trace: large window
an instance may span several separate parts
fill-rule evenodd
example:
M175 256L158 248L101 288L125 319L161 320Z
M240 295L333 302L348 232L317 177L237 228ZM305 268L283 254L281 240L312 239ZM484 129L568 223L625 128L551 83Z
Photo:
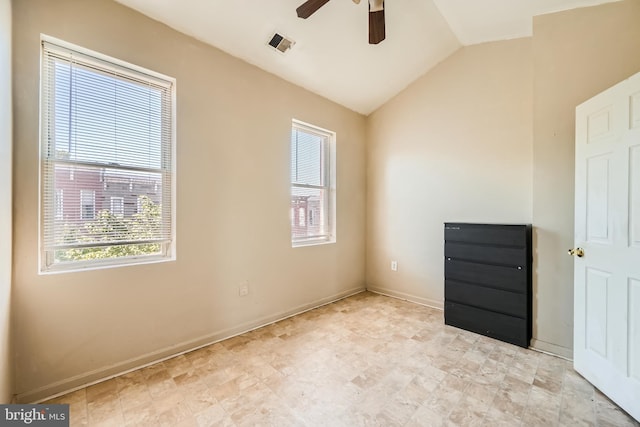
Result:
M291 237L293 246L300 246L320 243L335 242L335 133L302 123L294 120L292 125L291 140Z
M175 150L174 103L175 80L158 74L48 37L43 37L42 48L41 133L41 225L42 271L51 271L171 259L175 256L174 244L175 222L174 208Z

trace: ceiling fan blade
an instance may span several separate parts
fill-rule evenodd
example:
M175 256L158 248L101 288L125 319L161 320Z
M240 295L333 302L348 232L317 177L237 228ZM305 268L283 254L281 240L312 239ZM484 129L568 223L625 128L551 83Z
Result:
M386 36L385 27L384 1L381 7L376 7L377 10L371 10L375 8L373 8L370 1L369 22L369 44L377 44L384 40Z
M314 13L321 7L326 4L330 0L308 0L296 9L297 15L300 18L306 19Z

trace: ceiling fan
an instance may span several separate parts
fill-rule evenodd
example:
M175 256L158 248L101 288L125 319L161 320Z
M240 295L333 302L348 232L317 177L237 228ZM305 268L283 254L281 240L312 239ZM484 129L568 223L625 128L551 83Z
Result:
M386 38L385 29L384 0L368 0L369 6L369 44L378 44ZM306 19L314 13L321 7L326 4L329 0L308 0L296 9L297 16L301 18ZM359 4L361 0L353 0L354 3Z

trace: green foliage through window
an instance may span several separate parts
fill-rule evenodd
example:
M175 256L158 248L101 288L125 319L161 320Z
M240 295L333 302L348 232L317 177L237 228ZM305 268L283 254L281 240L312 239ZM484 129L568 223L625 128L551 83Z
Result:
M65 224L61 244L106 243L112 243L107 246L86 247L60 250L55 251L56 261L72 261L102 259L157 254L162 250L160 243L138 243L117 245L117 242L128 242L157 240L161 233L161 206L155 203L147 196L139 196L140 211L129 218L118 216L106 209L98 212L95 220L87 222L80 228Z

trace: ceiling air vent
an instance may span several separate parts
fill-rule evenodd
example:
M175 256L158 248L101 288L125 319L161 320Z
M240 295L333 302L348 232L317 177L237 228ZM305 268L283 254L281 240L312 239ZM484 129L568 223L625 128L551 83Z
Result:
M269 42L268 45L281 52L284 53L292 47L295 43L295 42L277 33L275 33Z

